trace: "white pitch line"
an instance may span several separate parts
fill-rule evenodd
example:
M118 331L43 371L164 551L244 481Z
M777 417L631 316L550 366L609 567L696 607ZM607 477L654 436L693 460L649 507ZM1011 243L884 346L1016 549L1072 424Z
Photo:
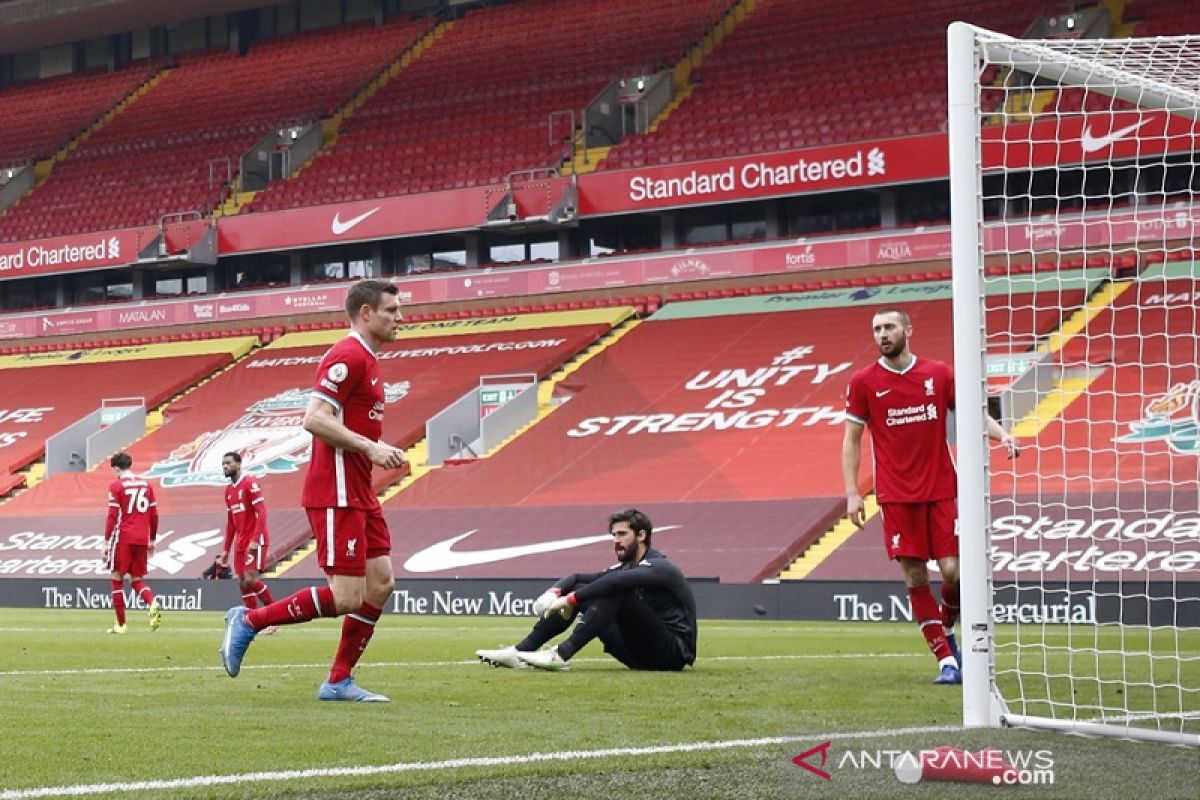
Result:
M159 667L87 668L49 670L22 670L0 671L0 677L130 674L185 672L223 672L223 667L219 665L175 665ZM822 660L847 658L847 653L832 654L813 654L701 657L700 662ZM477 658L472 660L399 662L373 662L360 664L361 668L411 668L465 666L476 666L481 663ZM324 669L328 667L328 662L318 663L271 664L243 665L242 670ZM928 658L927 654L911 653L870 653L866 654L852 654L857 658L883 659L888 658ZM611 658L574 658L571 663L584 664L616 663Z
M508 756L463 758L429 762L404 762L387 765L312 769L203 776L163 780L91 784L0 791L0 800L26 800L30 798L97 795L138 791L160 791L262 782L274 782L333 777L361 777L374 775L437 771L475 767L489 767L663 754L698 752L875 737L891 737L912 734L959 731L961 726L923 726L868 731L808 734L624 748L541 753Z

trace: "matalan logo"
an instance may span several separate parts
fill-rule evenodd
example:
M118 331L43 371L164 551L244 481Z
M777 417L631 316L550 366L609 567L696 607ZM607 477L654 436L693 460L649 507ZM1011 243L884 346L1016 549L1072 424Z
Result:
M137 310L118 312L118 320L120 324L139 323L150 323L165 322L167 319L167 313L165 309L139 309Z

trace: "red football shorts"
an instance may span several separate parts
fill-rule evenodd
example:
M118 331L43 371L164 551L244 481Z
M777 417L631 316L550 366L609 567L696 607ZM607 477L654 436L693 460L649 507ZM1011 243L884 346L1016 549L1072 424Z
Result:
M306 512L317 543L318 563L326 574L336 575L365 576L367 559L390 555L390 534L380 508L371 509L345 508L307 508Z
M266 536L247 543L246 547L235 548L232 558L231 568L238 577L242 577L249 570L260 572L264 571L268 552L269 540ZM249 549L252 544L256 549Z
M147 574L148 552L148 546L118 543L109 553L107 566L110 572L115 572L136 577L143 577Z
M957 504L953 498L919 503L885 503L881 505L885 545L889 558L910 557L925 561L947 557L957 557L959 553L957 529Z

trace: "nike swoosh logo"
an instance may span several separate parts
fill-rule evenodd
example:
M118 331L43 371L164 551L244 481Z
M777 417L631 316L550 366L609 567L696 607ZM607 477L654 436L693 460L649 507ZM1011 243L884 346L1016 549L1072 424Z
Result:
M374 214L381 210L381 207L377 207L360 215L347 220L344 222L340 220L340 212L336 213L334 218L331 223L331 230L334 235L340 235L350 230Z
M1091 131L1089 123L1084 125L1080 138L1080 146L1084 153L1092 153L1109 147L1124 138L1150 121L1146 119L1100 136L1094 136Z
M469 551L456 551L453 546L476 533L479 529L474 529L462 534L436 543L415 553L404 562L402 570L414 573L430 573L503 561L525 556L560 551L602 542L612 542L612 535L607 533L530 544ZM655 534L679 528L678 524L654 528Z
M880 391L875 391L875 396L878 398L882 397L890 393L890 389L886 390Z
M373 378L371 381L371 385L374 386L378 384L378 378Z

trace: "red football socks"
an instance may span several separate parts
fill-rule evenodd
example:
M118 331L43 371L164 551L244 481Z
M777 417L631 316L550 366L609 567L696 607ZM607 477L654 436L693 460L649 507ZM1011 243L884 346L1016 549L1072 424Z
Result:
M278 626L305 622L318 617L338 617L331 587L321 586L303 589L281 600L264 607L255 609L248 612L245 619L250 626L257 630L273 625Z
M154 602L155 598L155 594L143 580L132 580L131 585L142 601L148 606Z
M126 613L125 600L123 592L123 581L119 580L111 580L112 592L112 603L118 625L126 625Z
M941 615L942 623L945 629L952 629L958 620L960 611L960 599L959 588L957 584L951 587L943 583L941 589L942 602L941 609Z
M364 602L361 607L344 618L341 637L328 680L331 684L340 682L349 677L371 638L376 624L382 613L382 609Z
M265 606L269 605L274 602L272 595L265 583L260 580L251 588L260 605Z
M952 652L946 638L939 608L929 586L909 587L908 591L914 619L919 626L931 650L939 662L946 658L952 657Z

